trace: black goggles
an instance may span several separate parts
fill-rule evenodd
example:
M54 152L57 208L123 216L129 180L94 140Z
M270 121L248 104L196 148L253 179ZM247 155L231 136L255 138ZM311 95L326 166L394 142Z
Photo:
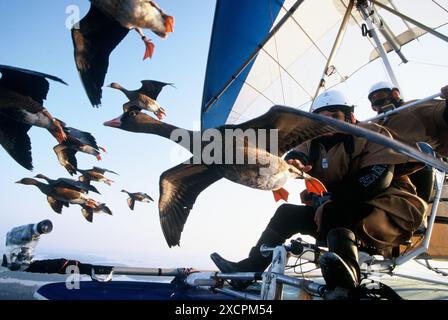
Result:
M372 104L373 105L380 106L388 102L393 98L392 95L392 91L390 90L383 90L376 92L372 93L369 97L369 99Z
M353 107L350 107L342 105L334 105L336 106L331 106L320 108L315 112L319 112L325 111L329 112L336 112L340 111L344 113L351 112L353 112Z

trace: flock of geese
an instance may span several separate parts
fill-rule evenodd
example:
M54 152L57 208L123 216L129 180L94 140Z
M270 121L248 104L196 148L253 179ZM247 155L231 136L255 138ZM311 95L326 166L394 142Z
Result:
M103 182L110 185L113 181L105 176L105 172L117 174L107 169L97 167L87 170L79 169L76 154L80 152L91 155L101 161L101 153L107 150L98 145L94 136L90 133L69 126L62 120L53 117L44 105L50 86L49 80L67 85L62 79L47 74L0 64L0 142L3 147L14 160L28 170L33 170L31 142L28 132L32 126L45 128L57 141L57 145L53 148L59 162L70 175L81 174L77 180L64 178L54 180L40 174L32 178L25 178L16 182L25 185L34 185L47 196L47 200L54 212L61 214L63 207L76 204L81 206L83 215L89 222L93 222L93 214L103 212L111 215L112 211L104 204L88 197L89 192L100 193L90 182ZM174 19L168 15L153 1L129 0L125 1L103 0L91 0L91 6L87 15L71 30L74 47L75 62L87 95L93 106L97 107L101 104L102 90L109 63L109 56L114 49L128 33L132 29L136 30L142 37L145 44L145 59L152 56L155 44L143 34L142 29L151 29L154 33L163 38L173 31ZM143 81L140 90L130 91L113 82L110 87L121 91L130 99L123 107L125 111L131 106L152 112L161 120L166 114L166 110L157 104L156 99L163 87L169 84L156 81ZM141 192L132 193L125 191L128 195L128 205L132 211L136 201L146 202L153 201L151 197Z
M92 105L96 107L101 106L102 90L109 64L109 56L118 44L124 39L131 29L136 30L144 42L146 47L144 59L152 56L155 44L143 34L142 28L149 29L162 38L166 38L169 33L173 32L174 18L166 14L154 1L136 0L117 1L111 0L91 0L91 7L88 13L72 30L72 37L75 49L75 62L85 89Z
M256 189L272 191L279 197L287 201L287 193L283 186L289 178L311 179L305 174L283 160L282 156L296 145L321 135L341 131L365 137L399 151L440 168L440 162L414 149L361 126L356 126L322 116L283 106L274 106L264 115L237 125L224 125L215 129L223 134L226 130L276 129L277 135L272 142L269 138L265 146L253 144L243 137L234 136L232 141L223 141L221 150L214 150L221 156L212 163L184 162L164 172L160 178L159 217L164 236L169 247L179 245L182 232L190 212L199 194L209 186L223 178ZM0 143L13 159L29 170L33 169L30 138L27 133L31 126L44 127L58 142L54 149L60 163L71 174L81 173L78 180L63 178L53 180L43 175L21 179L18 183L35 186L46 195L51 208L58 213L71 204L81 205L83 216L89 221L93 221L93 214L101 212L112 214L111 210L105 204L89 198L89 192L99 193L90 182L101 182L110 185L113 181L105 177L106 173L117 174L109 170L95 167L90 170L79 170L75 153L82 152L100 158L105 149L99 146L92 134L68 126L61 120L54 118L43 105L49 89L49 79L65 85L61 79L43 73L0 65ZM154 1L134 0L119 1L111 0L91 0L91 7L89 12L72 31L76 63L83 84L92 105L96 107L101 104L102 89L109 62L109 55L131 29L135 29L142 37L145 44L145 58L151 55L154 47L151 41L144 36L141 28L150 29L156 34L162 37L173 31L174 19L165 13ZM132 92L113 82L109 87L122 91L129 100L123 107L123 113L115 119L105 122L105 126L137 133L154 134L170 140L172 131L180 128L161 121L167 112L156 101L161 90L169 84L152 80L144 80L140 89ZM128 196L128 207L133 210L136 201L149 202L154 200L145 193L131 193L122 189ZM193 136L200 133L188 130L184 130L190 138L188 142L174 141L193 153ZM235 159L238 154L244 154L245 159L256 159L254 164L242 163L224 164L226 159ZM204 141L200 152L209 147ZM230 150L225 148L228 143L236 147ZM156 119L144 112L154 113Z

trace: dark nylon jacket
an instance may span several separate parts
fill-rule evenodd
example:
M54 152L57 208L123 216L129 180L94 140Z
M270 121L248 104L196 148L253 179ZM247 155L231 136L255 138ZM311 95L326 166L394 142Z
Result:
M446 100L436 100L436 99L401 111L384 119L378 121L379 124L386 127L396 139L414 146L416 142L425 142L431 145L438 154L445 157L448 157L448 126L444 115L446 107Z
M365 202L374 208L368 216L357 222L354 230L358 237L365 246L375 247L377 251L387 257L391 254L392 248L410 239L413 233L421 224L425 216L427 204L416 195L415 188L407 176L400 174L396 169L391 184L384 191ZM397 165L408 163L410 159L385 147L371 142L363 138L353 137L352 149L350 153L342 142L331 147L327 152L323 146L319 146L319 152L310 157L310 152L312 141L307 141L294 149L305 154L311 161L312 169L309 173L323 182L331 193L333 186L341 187L340 183L364 168L376 165ZM359 124L362 126L385 135L391 136L387 129L377 124ZM350 202L345 205L350 206Z

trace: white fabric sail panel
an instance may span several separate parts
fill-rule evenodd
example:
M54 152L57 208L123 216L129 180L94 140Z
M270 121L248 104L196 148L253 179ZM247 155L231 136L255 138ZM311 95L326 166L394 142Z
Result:
M249 106L274 82L279 79L279 67L275 60L270 57L264 52L260 52L256 60L251 72L248 76L234 105L233 111L238 112L240 115ZM270 101L274 102L276 99Z
M427 33L426 31L417 27L416 27L409 29L400 34L396 36L397 41L400 45L400 47L418 38ZM378 58L379 58L379 54L377 50L373 50L371 54L369 60L372 61ZM384 42L383 45L386 52L391 52L393 49L389 42Z
M294 14L265 46L258 55L228 117L227 123L239 123L264 113L274 104L280 104L294 107L307 108L318 86L323 71L344 15L344 10L348 4L349 0L314 0L304 2ZM360 26L363 22L355 8L341 45L333 62L334 72L326 78L325 87L330 88L342 82L369 63L374 48L372 39L362 36ZM432 27L442 25L448 21L448 13L438 5L447 5L447 0L439 0L437 4L433 1L427 0L412 1L394 0L394 4L400 11ZM401 19L396 17L383 10L378 11L397 36L410 31L407 24ZM287 9L294 4L295 0L287 0L274 25L283 17ZM421 8L433 10L433 17ZM410 35L400 37L408 42ZM382 42L387 41L380 35ZM388 4L388 0L381 1ZM425 21L431 19L431 23Z
M294 18L303 28L312 39L319 39L324 35L334 26L339 23L343 16L336 8L332 0L313 0L311 1L305 1L294 14ZM293 1L285 1L285 6L295 3Z
M410 17L427 26L438 31L438 29L448 23L448 0L429 1L431 0L413 1L411 5L409 1L399 0L395 0L393 3L400 13ZM426 31L383 9L379 8L378 12L387 23L395 35L398 43L402 46L426 34ZM383 43L387 53L393 50L387 41ZM373 60L379 57L377 52L373 51L370 56L370 60Z
M343 40L335 58L333 64L339 74L331 79L327 80L327 86L335 85L338 82L350 76L362 66L369 62L371 52L375 50L375 48L369 38L363 37L360 28L355 24L350 24L347 29ZM332 80L331 84L328 82Z
M435 1L431 0L394 0L392 2L398 10L399 12L416 20L432 28L435 28L443 24L447 23L448 9L448 0L439 0ZM399 23L404 24L403 20L390 13L383 9L379 8L378 11L383 18L395 26ZM410 24L412 28L415 25Z
M281 29L264 47L257 57L235 103L227 122L230 123L241 122L263 113L274 104L282 104L294 106L298 106L310 100L314 93L315 87L310 80L311 77L314 83L318 83L319 76L331 47L331 41L327 41L327 48L316 48L313 42L322 37L326 36L331 29L337 27L341 18L339 13L332 6L326 9L324 14L325 20L331 24L324 24L315 29L311 26L317 22L312 17L317 7L328 4L329 0L316 0L312 1L306 1L300 6L293 19L289 19ZM285 1L285 9L290 7L295 1ZM276 23L281 19L286 12L284 8L278 17ZM302 23L296 24L300 20L304 21L303 26L309 25L308 30L302 28ZM327 51L323 56L319 50ZM314 61L308 61L310 57ZM303 66L307 68L305 72Z

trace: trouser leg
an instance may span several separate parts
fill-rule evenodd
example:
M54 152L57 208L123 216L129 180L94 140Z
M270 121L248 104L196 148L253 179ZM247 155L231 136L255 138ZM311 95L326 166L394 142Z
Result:
M228 261L223 258L216 253L211 254L211 258L221 271L226 272L260 272L265 270L270 263L272 258L270 256L264 257L261 255L260 248L263 244L272 247L283 244L288 238L297 233L316 236L316 226L314 222L314 209L310 207L286 204L279 207L255 245L250 251L248 257L236 263Z
M350 289L358 286L360 277L360 270L358 262L358 252L355 235L351 230L344 228L337 228L329 231L327 238L328 248L329 251L320 258L320 263L323 275L328 288L332 289L336 287L341 287Z
M410 175L410 179L415 186L417 190L417 195L421 198L427 202L429 202L431 198L435 177L433 169L425 167L424 168Z

